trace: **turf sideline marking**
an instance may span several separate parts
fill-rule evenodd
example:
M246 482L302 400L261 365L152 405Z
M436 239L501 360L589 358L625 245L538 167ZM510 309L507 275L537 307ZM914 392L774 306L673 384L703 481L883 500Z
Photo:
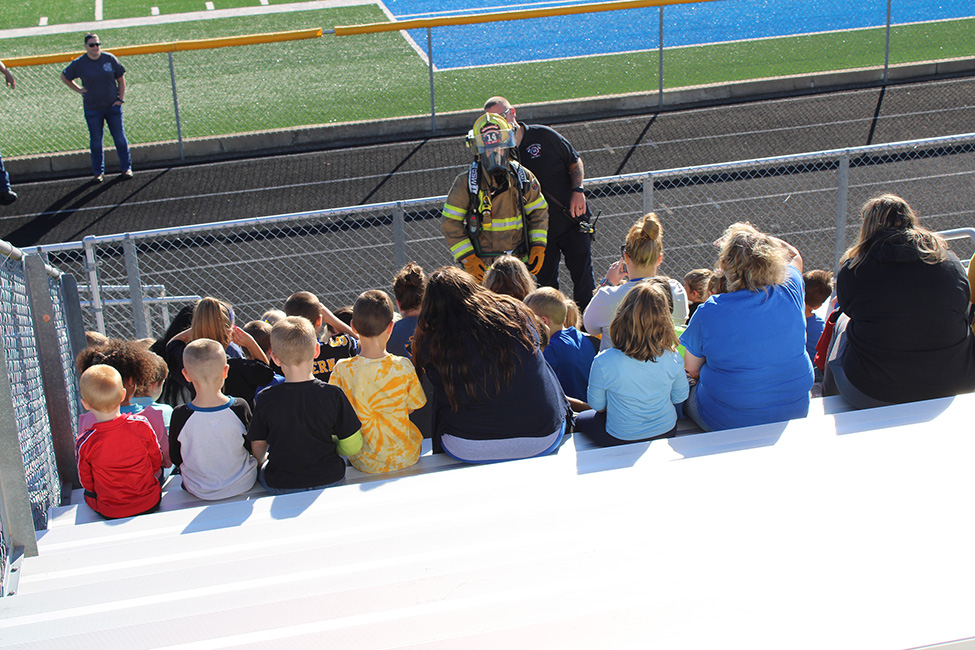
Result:
M0 30L0 39L81 32L89 31L93 29L109 29L208 20L232 17L251 16L329 9L353 6L376 5L375 0L315 0L310 2L294 3L275 5L246 7L231 9L223 9L157 16L102 20L85 22Z
M103 0L95 0L94 7L94 17L95 21L103 21Z

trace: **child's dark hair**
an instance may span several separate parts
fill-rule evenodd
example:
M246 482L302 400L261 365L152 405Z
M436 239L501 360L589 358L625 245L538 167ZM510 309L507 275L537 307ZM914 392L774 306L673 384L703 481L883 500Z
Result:
M832 294L833 288L833 273L823 270L812 270L803 274L803 279L805 287L805 305L816 310Z
M415 262L409 262L393 278L394 294L401 310L418 309L422 301L426 279L425 271Z
M713 273L710 269L700 268L691 271L686 274L684 278L684 283L687 288L697 293L702 300L707 298L708 288Z
M353 317L353 306L346 305L336 309L333 313L338 319L347 325L351 325Z
M645 281L651 284L658 285L663 289L666 296L670 314L673 314L675 307L673 295L670 285L670 279L668 276L658 275L650 278L646 278Z
M307 291L300 291L291 295L284 304L284 311L287 316L298 316L303 317L310 321L314 327L321 317L321 303L315 295Z
M394 310L392 300L385 292L378 290L369 290L359 295L353 306L353 326L360 336L367 337L374 337L380 335L392 323Z
M253 338L258 345L267 354L269 354L270 348L270 336L272 325L265 321L261 320L255 320L247 323L242 329ZM245 354L249 355L245 348Z
M722 273L714 273L708 283L708 293L711 295L717 295L727 293L727 281Z
M79 376L92 365L102 364L110 366L116 369L122 377L123 383L131 383L135 393L142 391L152 386L157 376L157 370L153 355L137 342L118 339L110 339L105 345L97 347L90 347L83 350L76 359L76 365Z

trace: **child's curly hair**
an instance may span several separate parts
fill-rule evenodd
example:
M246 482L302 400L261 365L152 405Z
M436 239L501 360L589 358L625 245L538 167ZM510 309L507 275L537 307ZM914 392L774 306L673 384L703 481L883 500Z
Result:
M127 387L131 385L134 394L147 389L155 382L157 370L153 355L138 342L119 339L110 339L102 346L85 348L78 356L76 360L76 365L79 377L86 370L93 365L102 364L115 368L121 376L123 382Z

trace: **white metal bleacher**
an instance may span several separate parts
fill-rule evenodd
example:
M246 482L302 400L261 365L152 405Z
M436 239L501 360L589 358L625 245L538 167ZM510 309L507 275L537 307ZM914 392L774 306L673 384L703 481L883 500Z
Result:
M845 413L837 401L814 401L813 413L803 420L596 450L570 441L553 457L435 472L437 460L425 459L415 475L367 480L320 492L188 506L128 520L81 523L80 508L58 514L49 530L39 534L40 556L23 560L17 596L0 599L0 646L12 648L96 648L103 650L250 648L435 649L524 648L911 648L947 643L956 648L975 646L975 529L970 523L975 484L975 395Z

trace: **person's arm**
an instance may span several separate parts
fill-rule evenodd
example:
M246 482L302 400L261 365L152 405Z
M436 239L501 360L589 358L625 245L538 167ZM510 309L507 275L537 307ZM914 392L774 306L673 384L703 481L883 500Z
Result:
M125 78L124 74L117 78L118 92L118 99L115 103L115 105L121 105L124 101L124 97L126 90Z
M702 357L697 357L688 351L685 351L684 358L684 368L687 375L695 379L699 379L701 369L705 363L706 359Z
M251 452L255 459L257 459L259 467L265 462L267 456L268 444L265 440L251 440Z
M797 249L787 242L779 238L772 236L769 237L785 251L789 264L797 269L801 275L803 271L803 261L801 255Z
M579 413L588 410L592 408L589 404L585 402L572 397L566 396L566 400L567 399L573 412Z
M88 90L82 86L77 85L74 80L67 78L62 72L61 78L62 82L75 92L79 94L84 95Z
M232 334L232 342L233 342L247 349L253 359L269 365L268 357L263 350L251 335L238 326L234 326Z
M348 457L356 454L361 450L363 442L360 430L345 438L338 438L333 436L336 442L337 451L340 455Z
M580 191L576 188L584 188L584 165L582 159L578 158L568 169L570 182L573 189L569 209L572 216L580 219L587 212L587 204L584 191Z
M15 89L15 80L11 72L5 66L1 60L0 63L0 72L4 75L6 79L6 83L11 89Z
M321 304L321 313L323 321L326 325L330 325L334 329L339 332L347 335L358 340L358 336L351 328L351 327L342 321L331 312L328 308Z

